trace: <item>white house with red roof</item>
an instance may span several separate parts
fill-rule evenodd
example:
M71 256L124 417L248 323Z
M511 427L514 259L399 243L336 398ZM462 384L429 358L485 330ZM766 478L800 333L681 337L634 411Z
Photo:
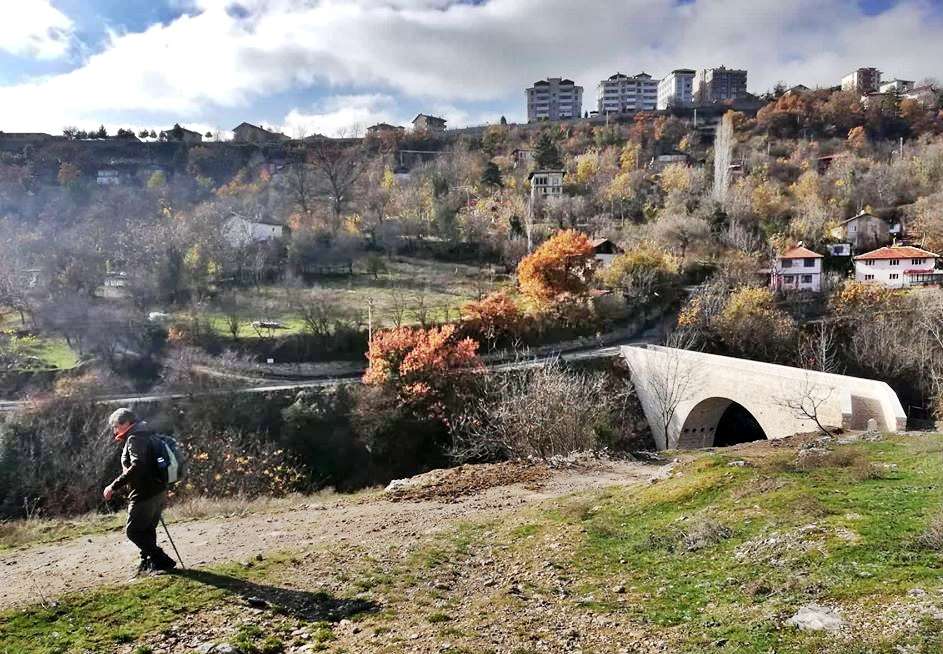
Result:
M895 288L938 283L943 279L943 271L936 271L935 265L939 256L933 253L917 247L893 245L882 247L867 253L854 257L856 281L880 283Z
M771 270L771 287L776 291L801 291L820 292L822 287L823 260L824 256L806 248L800 243L777 257Z

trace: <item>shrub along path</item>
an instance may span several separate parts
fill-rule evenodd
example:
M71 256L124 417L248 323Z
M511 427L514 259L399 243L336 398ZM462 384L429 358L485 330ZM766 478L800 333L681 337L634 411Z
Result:
M606 462L587 467L554 471L548 478L535 486L533 475L521 474L521 483L489 488L474 495L440 495L434 500L398 501L384 494L357 496L332 502L306 505L300 508L276 513L204 520L168 525L186 565L197 567L247 559L264 553L323 546L346 546L371 549L387 549L392 545L429 536L466 520L490 519L519 507L566 494L608 486L643 482L666 475L669 467L630 462ZM136 562L136 552L119 531L29 547L0 555L0 610L52 600L63 594L126 581ZM168 552L172 552L161 529L159 541ZM475 475L473 465L466 474Z

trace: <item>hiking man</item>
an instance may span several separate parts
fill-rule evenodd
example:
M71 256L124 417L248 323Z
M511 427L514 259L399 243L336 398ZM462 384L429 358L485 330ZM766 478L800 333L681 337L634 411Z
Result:
M122 473L103 490L103 498L109 502L116 491L126 486L130 488L126 534L129 540L139 548L141 559L137 574L153 571L167 571L176 567L176 561L165 553L157 544L157 529L166 497L166 485L161 479L157 469L154 434L143 421L139 421L131 409L121 408L110 414L108 425L113 431L115 441L124 444L121 459Z

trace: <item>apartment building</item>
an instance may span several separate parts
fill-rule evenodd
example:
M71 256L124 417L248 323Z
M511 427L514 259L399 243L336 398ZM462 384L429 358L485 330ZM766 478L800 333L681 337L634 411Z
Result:
M747 94L747 71L740 69L729 69L724 66L716 68L702 69L697 71L693 84L693 97L696 104L712 104L727 101L744 99Z
M872 67L860 68L843 77L841 81L841 87L843 91L853 91L863 94L877 92L881 85L881 71Z
M658 83L656 107L659 110L664 110L670 107L685 107L693 105L693 87L696 71L692 69L677 69L672 71Z
M653 79L651 75L643 72L634 76L630 76L620 73L613 75L606 80L600 81L597 88L597 108L600 115L638 111L652 111L656 109L657 103L659 80Z
M583 87L574 84L572 80L561 78L549 78L535 82L533 86L526 89L525 94L527 109L528 122L534 122L548 120L554 121L564 119L579 118L582 114L582 101Z

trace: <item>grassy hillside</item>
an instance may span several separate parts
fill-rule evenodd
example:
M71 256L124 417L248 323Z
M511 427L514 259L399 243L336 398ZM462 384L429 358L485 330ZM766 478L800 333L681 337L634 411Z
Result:
M511 652L525 654L547 651L620 652L934 653L943 650L943 435L899 437L842 445L797 456L796 443L766 443L691 455L666 479L642 488L628 487L575 496L495 522L474 522L446 536L420 538L406 552L391 551L389 556L364 556L355 543L338 549L297 551L251 566L234 566L184 577L151 579L135 585L66 599L57 606L0 615L0 652L77 652L89 647L130 652L139 647L187 653L193 642L241 643L242 652L288 652L307 644L307 651L354 652ZM836 611L845 624L839 632L803 632L785 623L801 607L813 602ZM269 606L248 612L244 600L251 595L266 598ZM163 632L178 634L171 643Z

